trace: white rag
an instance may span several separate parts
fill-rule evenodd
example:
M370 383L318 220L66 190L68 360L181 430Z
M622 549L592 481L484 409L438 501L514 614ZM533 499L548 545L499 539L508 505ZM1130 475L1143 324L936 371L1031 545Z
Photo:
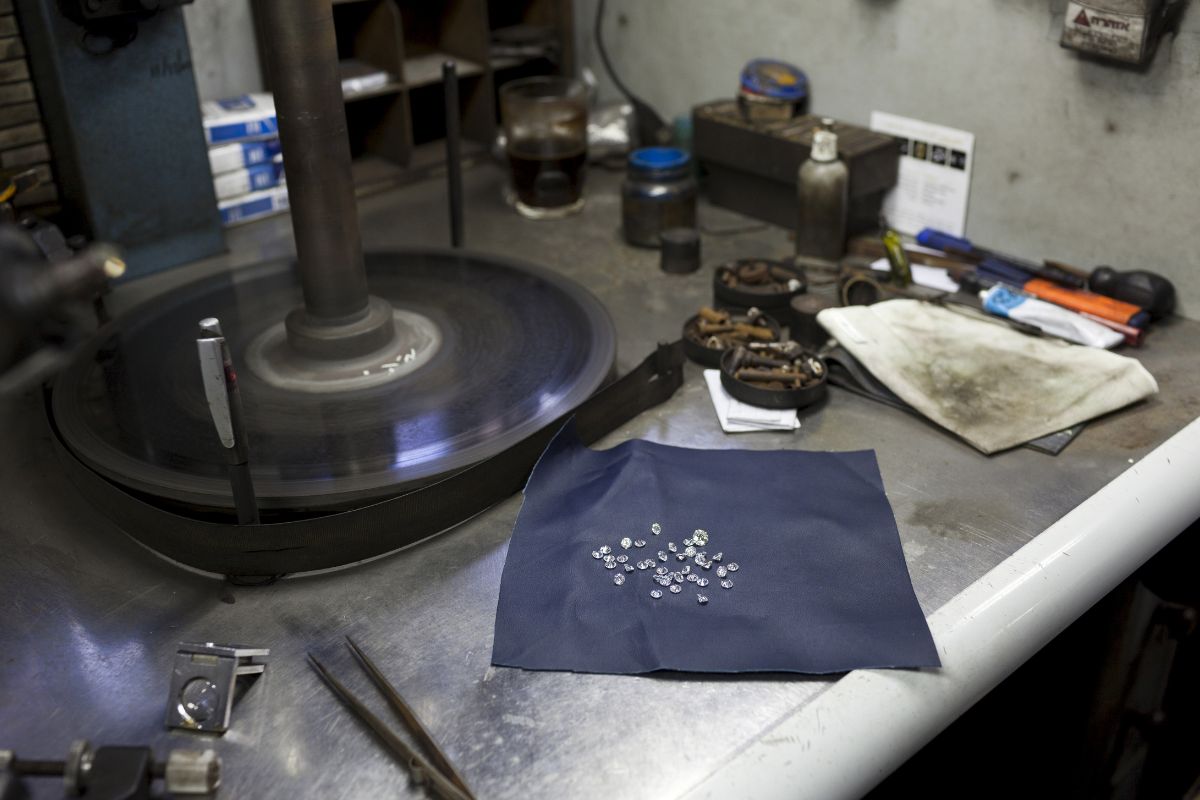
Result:
M896 299L870 305L828 309L818 313L818 322L878 380L919 412L986 453L998 452L1064 429L1148 397L1158 391L1156 380L1137 360L1102 350L1024 334L967 310L959 311L916 300Z

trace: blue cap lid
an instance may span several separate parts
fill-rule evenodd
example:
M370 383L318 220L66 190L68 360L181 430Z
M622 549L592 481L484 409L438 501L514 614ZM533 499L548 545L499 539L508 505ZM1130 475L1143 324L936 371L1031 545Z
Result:
M683 149L672 147L646 147L635 150L629 154L628 164L633 168L655 170L673 169L685 166L689 163L691 157L689 153Z
M768 97L786 101L798 101L807 96L807 77L800 69L786 62L769 59L753 59L745 65L741 74L740 83L743 90Z

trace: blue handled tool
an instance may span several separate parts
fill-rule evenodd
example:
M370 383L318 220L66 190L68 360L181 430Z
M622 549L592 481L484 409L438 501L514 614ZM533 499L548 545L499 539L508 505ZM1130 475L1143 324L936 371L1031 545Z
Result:
M919 244L946 252L964 256L977 260L990 259L994 262L1001 262L1028 273L1030 278L1037 277L1074 288L1086 288L1087 282L1085 277L1057 266L1049 266L995 251L975 246L970 240L930 228L925 228L918 233L916 238Z
M1030 275L1072 288L1084 289L1144 308L1152 319L1159 319L1172 314L1175 304L1175 288L1170 281L1158 274L1143 270L1118 271L1104 265L1088 272L1049 259L1041 264L976 246L970 240L926 227L916 237L919 244L968 258L980 264L980 270L998 277L1006 275L1005 266L1022 270ZM1014 280L1010 274L1005 280Z

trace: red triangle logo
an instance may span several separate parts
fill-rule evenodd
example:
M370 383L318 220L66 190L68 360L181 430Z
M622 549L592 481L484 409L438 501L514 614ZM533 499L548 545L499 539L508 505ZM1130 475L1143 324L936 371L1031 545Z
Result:
M1086 27L1090 27L1090 22L1085 9L1081 9L1078 15L1073 19L1074 24Z

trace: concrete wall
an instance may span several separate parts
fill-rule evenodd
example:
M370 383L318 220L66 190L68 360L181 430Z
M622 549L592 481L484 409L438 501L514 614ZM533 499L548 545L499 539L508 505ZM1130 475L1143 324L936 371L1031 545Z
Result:
M197 0L183 8L194 69L201 100L215 99L261 90L262 85L249 0Z
M1164 273L1177 284L1185 316L1200 319L1200 43L1200 7L1186 12L1178 36L1165 38L1151 67L1143 73L1084 59L1058 45L1067 0L608 0L605 41L622 78L669 119L698 102L734 94L741 65L754 56L772 56L795 62L810 75L814 111L864 125L874 108L973 131L978 137L966 234L980 243L1030 257L1053 257L1083 266L1107 263L1120 268L1142 267ZM580 63L602 73L592 36L596 0L575 0Z

